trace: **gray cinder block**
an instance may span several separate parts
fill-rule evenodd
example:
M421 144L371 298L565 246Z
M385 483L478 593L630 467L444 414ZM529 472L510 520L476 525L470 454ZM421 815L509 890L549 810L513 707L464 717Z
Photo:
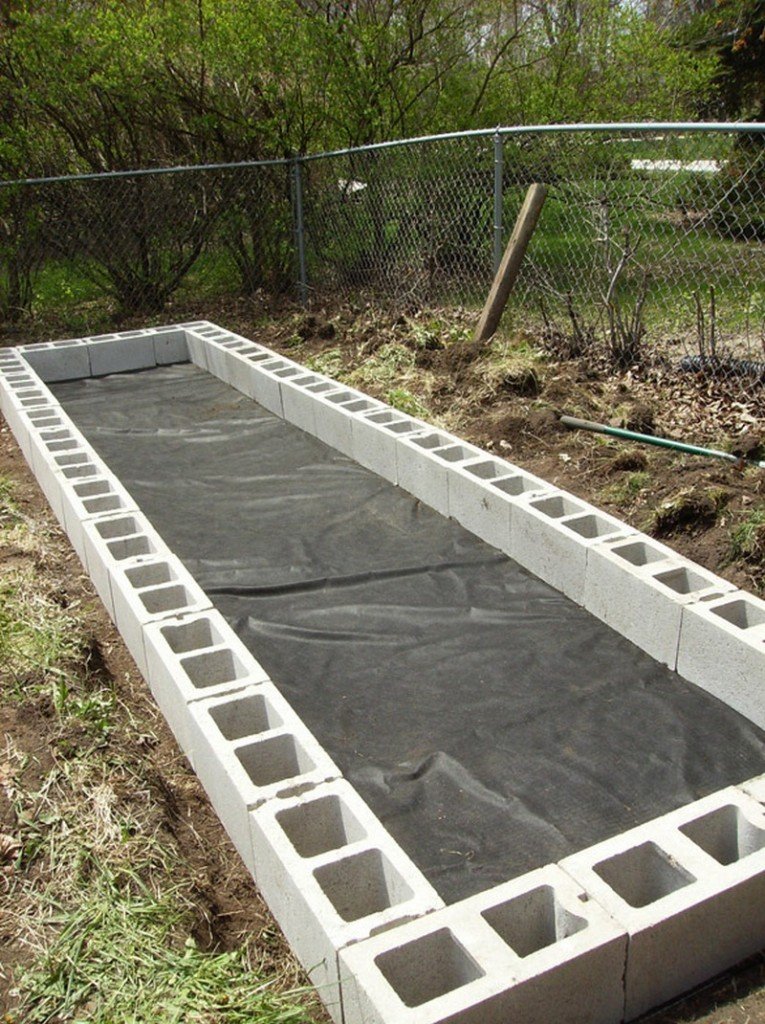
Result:
M631 1020L724 970L765 946L765 815L761 806L741 791L731 787L568 858L560 864L628 933L629 941L625 978L626 1020Z
M551 865L339 952L344 1024L539 1024L615 1024L623 1018L623 976L628 935L581 887L557 867Z

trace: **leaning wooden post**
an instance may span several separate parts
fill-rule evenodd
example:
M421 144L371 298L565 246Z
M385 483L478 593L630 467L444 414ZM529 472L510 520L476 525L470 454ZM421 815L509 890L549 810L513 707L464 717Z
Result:
M536 183L530 186L528 190L500 265L495 277L474 336L474 342L485 342L494 335L514 284L517 278L526 249L536 227L541 210L547 195L547 186Z

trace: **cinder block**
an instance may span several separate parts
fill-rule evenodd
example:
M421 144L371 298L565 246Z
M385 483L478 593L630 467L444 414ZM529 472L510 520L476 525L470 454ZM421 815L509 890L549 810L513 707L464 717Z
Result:
M113 474L105 471L102 476L95 475L84 479L69 479L62 476L61 497L63 526L82 563L86 564L84 537L82 527L82 522L108 514L116 514L139 510L137 504ZM53 439L60 435L65 435L69 432L66 428L47 430L47 436Z
M640 534L630 538L593 545L588 549L584 595L584 606L592 613L659 661L673 669L676 665L683 606L700 601L704 602L734 590L733 585L679 556L669 548Z
M625 978L626 1020L631 1020L726 969L765 946L765 815L762 808L744 793L731 787L561 861L561 866L628 932L629 942Z
M442 900L349 784L339 779L289 799L272 800L253 811L250 817L255 879L270 908L334 1018L340 1020L337 951L376 932L443 907Z
M27 460L31 464L31 454L32 442L37 428L53 425L53 421L64 416L63 411L46 386L41 382L33 387L24 387L17 389L0 389L0 402L4 416Z
M453 466L486 455L480 449L457 440L445 432L433 431L398 438L396 452L398 485L443 515L448 516L448 476Z
M279 373L286 371L291 376L296 376L305 371L300 367L283 358L271 356L267 351L255 351L242 357L250 366L238 366L236 372L237 388L273 414L283 418L283 413Z
M169 326L156 329L152 335L152 339L154 350L154 357L156 365L167 365L189 361L189 354L186 333L183 329L177 326Z
M510 535L511 513L514 502L520 495L532 496L552 493L553 488L540 478L524 472L503 460L484 455L452 468L448 476L448 514L471 532L493 546L506 553L510 551Z
M21 346L19 350L24 358L44 382L52 382L83 378L91 375L88 343L81 339L70 339L55 342Z
M147 668L147 680L156 701L183 750L194 764L195 757L191 748L188 706L195 701L233 692L253 683L260 683L268 680L268 675L237 637L231 628L217 611L212 610L199 614L147 624L143 629Z
M552 1024L615 1024L623 1018L623 975L627 945L627 934L559 868L550 865L396 929L342 950L339 959L345 1024Z
M315 411L315 436L321 441L345 455L351 457L354 449L353 438L353 424L364 414L377 412L386 409L382 404L351 388L341 387L335 390L313 391L312 395L316 404Z
M146 624L169 618L176 618L213 608L210 600L174 555L158 558L136 558L113 566L110 575L112 602L115 623L137 665L143 676L148 675L144 643L143 630Z
M734 591L719 599L685 606L682 612L677 670L682 677L714 695L744 715L761 728L765 726L765 602L745 592Z
M244 355L253 352L263 351L256 344L230 332L224 332L212 338L208 336L206 339L208 372L236 388Z
M351 455L359 464L371 470L394 484L398 483L397 455L398 439L432 431L432 427L423 422L386 407L381 406L378 410L370 412L362 412L352 420L352 446Z
M311 435L316 437L316 399L319 394L341 390L342 386L319 374L307 370L303 373L293 375L280 381L280 386L284 419Z
M105 515L81 522L86 567L96 590L113 620L115 616L112 594L111 577L118 567L140 557L153 556L163 558L170 558L170 551L142 513L138 512L128 512L116 515ZM94 467L94 473L86 479L103 477L103 472Z
M250 343L247 348L229 350L226 357L226 370L230 383L235 389L244 394L248 394L248 389L252 387L251 380L253 363L258 356L263 361L274 358L273 354L261 346Z
M188 350L190 360L197 366L204 370L208 370L208 347L204 335L200 333L202 327L194 325L182 325L185 331Z
M542 497L522 496L512 505L509 555L522 566L579 604L584 602L585 578L588 548L608 538L626 537L637 532L624 523L563 491L558 491Z
M90 360L90 372L94 377L149 368L156 365L153 332L135 331L121 333L110 339L96 341L91 339L88 345Z
M249 817L249 811L279 796L304 791L328 779L338 778L340 772L267 677L261 678L256 685L248 685L234 692L193 701L188 704L188 755L223 824L250 872L257 877L258 866L253 856Z
M30 425L29 432L29 451L28 460L38 482L61 526L69 533L64 511L64 489L87 476L110 475L107 467L70 421L67 425L40 428ZM76 534L77 524L72 523Z
M13 417L5 417L21 449L28 464L32 467L32 439L38 431L50 428L58 428L72 425L60 408L46 407L41 409L28 412L13 410Z

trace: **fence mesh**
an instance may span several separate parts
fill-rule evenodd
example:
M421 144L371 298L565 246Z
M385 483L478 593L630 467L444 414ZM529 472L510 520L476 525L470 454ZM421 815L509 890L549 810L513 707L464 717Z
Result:
M543 182L549 194L506 313L512 328L525 331L561 358L589 354L622 369L649 359L672 360L686 370L761 397L765 376L765 129L754 125L744 131L620 129L525 131L451 137L277 163L10 184L0 187L0 318L4 325L32 322L51 332L94 333L121 316L195 313L222 297L257 293L298 295L308 299L367 296L390 306L481 306L529 184Z

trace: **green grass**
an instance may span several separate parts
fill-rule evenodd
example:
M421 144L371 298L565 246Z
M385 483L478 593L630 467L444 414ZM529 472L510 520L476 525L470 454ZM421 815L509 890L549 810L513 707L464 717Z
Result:
M760 560L765 556L765 508L760 507L751 511L731 530L731 555L733 559Z
M37 966L20 976L25 1024L50 1024L55 1020L87 1021L93 1024L297 1024L310 1020L293 995L281 995L257 974L257 950L249 943L229 952L202 952L188 933L191 921L182 889L170 887L157 891L124 863L116 870L95 857L90 857L87 882L80 884L80 898L57 913L57 934Z

